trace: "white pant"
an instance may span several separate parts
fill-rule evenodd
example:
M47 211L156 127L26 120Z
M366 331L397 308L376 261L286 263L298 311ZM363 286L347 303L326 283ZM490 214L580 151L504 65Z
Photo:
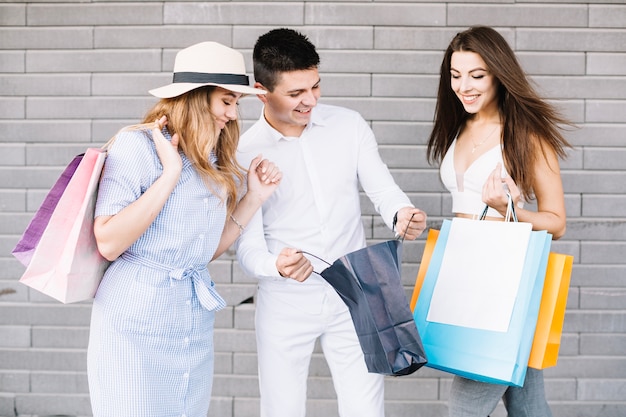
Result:
M350 314L345 304L330 285L308 285L294 282L288 284L262 281L259 286L256 310L256 328L261 404L261 417L304 417L306 413L305 407L309 366L316 339L319 337L323 351L331 372L338 401L339 415L343 417L384 417L384 376L368 372ZM316 312L303 307L299 300L318 298L323 300Z

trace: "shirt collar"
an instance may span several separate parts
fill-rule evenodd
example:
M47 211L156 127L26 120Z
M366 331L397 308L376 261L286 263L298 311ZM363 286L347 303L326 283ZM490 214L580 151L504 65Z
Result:
M289 141L295 139L292 137L286 137L269 124L264 116L265 107L263 107L261 111L260 119L259 119L269 133L270 137L276 142L280 141L282 139ZM302 133L303 134L309 131L315 126L322 126L326 124L326 122L322 115L318 110L316 105L312 110L310 121L305 128Z

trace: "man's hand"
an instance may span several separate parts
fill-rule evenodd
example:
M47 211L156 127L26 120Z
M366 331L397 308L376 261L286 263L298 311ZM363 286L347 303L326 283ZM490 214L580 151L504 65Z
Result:
M303 254L300 250L292 248L284 248L278 256L276 263L277 268L281 276L295 280L299 282L303 282L310 276L313 271L313 267L311 263Z
M427 217L426 213L417 208L409 207L404 207L397 212L397 222L395 228L396 233L398 236L408 240L415 240L425 230Z

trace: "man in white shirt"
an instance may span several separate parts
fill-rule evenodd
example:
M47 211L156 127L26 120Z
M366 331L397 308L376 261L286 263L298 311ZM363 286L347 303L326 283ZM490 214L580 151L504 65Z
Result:
M257 96L264 104L260 119L240 138L238 161L245 166L260 153L280 167L283 177L281 184L246 227L237 244L237 254L240 265L246 273L259 279L256 307L256 329L261 401L261 417L304 417L309 364L316 340L319 338L332 375L341 417L384 417L384 384L383 375L368 373L349 310L333 288L318 274L329 265L302 252L307 252L331 263L345 254L365 247L366 243L360 210L359 185L369 197L387 225L413 240L426 228L426 214L412 205L408 197L399 189L379 155L375 138L369 126L356 111L317 103L320 96L319 55L306 37L291 29L275 29L258 38L253 53L255 87L266 90L268 94Z

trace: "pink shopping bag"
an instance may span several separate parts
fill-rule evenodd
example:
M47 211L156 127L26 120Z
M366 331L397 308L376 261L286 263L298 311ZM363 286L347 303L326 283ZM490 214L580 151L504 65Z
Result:
M109 263L101 256L97 248L93 231L94 210L100 176L106 156L106 149L89 148L86 152L58 202L35 248L26 270L20 280L24 284L64 303L83 301L94 296L100 281Z
M29 265L36 247L59 201L82 159L85 154L80 154L75 157L65 169L54 185L48 193L42 204L34 216L17 244L11 253L25 266Z

